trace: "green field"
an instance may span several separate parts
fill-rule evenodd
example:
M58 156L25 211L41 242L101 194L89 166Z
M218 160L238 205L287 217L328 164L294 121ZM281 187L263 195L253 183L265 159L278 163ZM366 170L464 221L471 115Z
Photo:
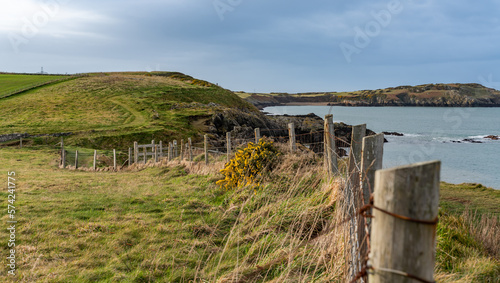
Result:
M31 75L9 74L0 74L0 98L17 91L26 89L31 87L50 82L69 78L69 76L40 75Z

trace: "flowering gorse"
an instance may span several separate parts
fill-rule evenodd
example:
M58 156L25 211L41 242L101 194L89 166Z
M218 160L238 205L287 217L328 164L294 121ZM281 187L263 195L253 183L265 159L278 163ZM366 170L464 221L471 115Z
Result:
M261 185L255 182L256 178L265 172L271 170L276 161L276 157L281 154L276 147L274 147L273 142L262 137L257 144L249 143L247 147L236 152L235 157L225 164L225 168L220 171L225 177L224 179L217 181L217 185L224 189L229 190L242 186L246 186L253 185L254 191Z

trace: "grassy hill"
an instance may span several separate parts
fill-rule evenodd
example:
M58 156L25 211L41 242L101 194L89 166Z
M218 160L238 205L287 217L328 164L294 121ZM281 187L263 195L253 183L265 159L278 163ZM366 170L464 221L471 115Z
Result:
M290 103L297 104L321 103L331 105L360 106L461 106L465 107L472 106L500 106L500 91L482 86L478 84L426 84L415 86L402 86L383 89L371 90L364 90L349 92L298 93L294 94L282 93L252 93L236 92L240 97L250 102L259 107L288 104Z
M180 73L170 72L157 72L153 73L99 73L32 89L0 100L0 134L20 133L39 134L48 134L66 132L72 132L69 142L82 146L123 146L136 140L142 142L153 139L164 140L194 135L200 131L194 123L199 116L208 115L218 110L230 107L247 111L258 111L252 105L242 100L230 91L201 80ZM22 75L0 75L0 80L12 82L0 85L0 93L5 92L13 85L19 87L26 76Z

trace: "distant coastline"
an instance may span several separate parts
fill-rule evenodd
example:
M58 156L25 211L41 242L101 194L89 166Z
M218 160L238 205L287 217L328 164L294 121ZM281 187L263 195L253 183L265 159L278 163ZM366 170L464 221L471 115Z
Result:
M500 107L500 91L477 84L426 84L428 85L410 86L402 86L398 87L374 90L365 90L350 92L295 93L297 94L281 93L254 93L236 92L240 97L251 103L260 109L271 106L301 105L316 106L399 106L422 107Z

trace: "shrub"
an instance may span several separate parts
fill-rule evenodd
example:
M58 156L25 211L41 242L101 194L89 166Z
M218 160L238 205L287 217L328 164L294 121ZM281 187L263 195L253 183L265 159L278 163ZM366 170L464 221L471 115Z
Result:
M217 181L217 185L224 189L229 190L234 189L240 186L255 185L254 189L260 186L260 184L255 182L257 177L267 172L271 171L275 164L278 156L282 155L270 140L263 138L257 144L249 143L247 147L236 152L235 157L225 164L225 168L220 171L225 177L224 179Z
M190 83L193 85L197 85L201 86L208 87L212 86L212 84L206 81L197 79L192 79L194 80Z

